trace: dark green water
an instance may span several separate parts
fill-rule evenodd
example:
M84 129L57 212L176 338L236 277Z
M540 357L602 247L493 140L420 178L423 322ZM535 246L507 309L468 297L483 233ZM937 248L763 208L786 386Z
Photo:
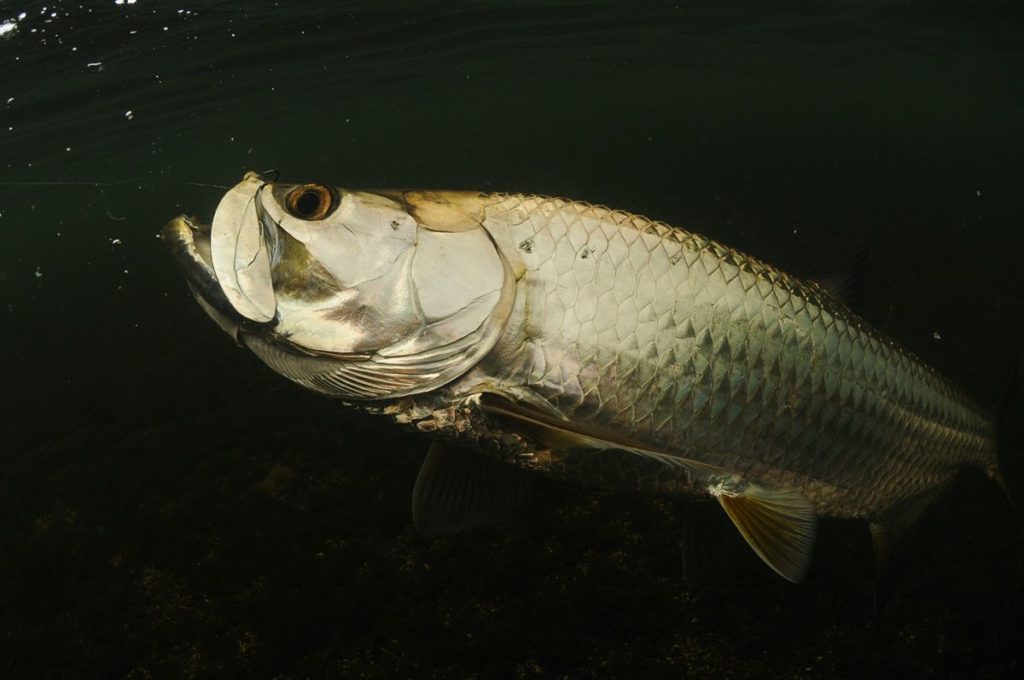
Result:
M4 393L0 466L0 677L669 677L860 676L894 670L908 676L1016 676L1022 663L1022 580L1013 524L993 487L969 475L930 513L889 606L874 614L870 542L859 524L825 522L809 581L796 588L756 569L704 589L686 590L679 575L679 507L667 501L556 487L515 522L455 538L428 541L413 534L407 507L425 443L293 388L234 345L198 310L154 233L180 211L209 217L222 191L183 182L230 185L247 169L277 168L285 179L367 186L474 188L560 194L640 212L714 237L801 274L814 274L869 246L876 252L864 314L986 403L996 402L1024 345L1024 16L1018 3L891 2L669 3L190 2L78 3L1 0L0 27L0 346ZM1007 435L1008 475L1020 488L1020 431ZM35 182L104 182L100 185L12 185Z

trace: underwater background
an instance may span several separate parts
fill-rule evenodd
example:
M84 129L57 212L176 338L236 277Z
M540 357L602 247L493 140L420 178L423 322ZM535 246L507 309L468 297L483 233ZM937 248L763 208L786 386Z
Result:
M1017 524L995 486L967 473L925 518L888 603L875 612L872 550L864 524L824 520L808 581L794 587L755 563L704 587L687 587L680 568L681 503L551 484L522 515L488 530L442 539L419 538L411 529L410 494L427 442L290 385L239 348L202 313L155 234L176 213L210 217L223 192L247 171L276 169L286 182L323 181L347 187L461 188L561 195L638 212L706 235L807 277L873 249L863 315L989 406L1000 401L1024 347L1024 10L1020 2L883 1L685 2L206 2L0 0L0 545L0 678L403 677L835 677L899 672L904 677L1017 677L1024 654L1022 576ZM1020 408L1001 434L1009 485L1022 496Z

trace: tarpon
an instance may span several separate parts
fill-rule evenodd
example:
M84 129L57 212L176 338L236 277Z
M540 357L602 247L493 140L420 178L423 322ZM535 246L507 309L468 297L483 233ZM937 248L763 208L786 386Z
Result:
M986 411L929 366L863 321L826 284L797 278L708 238L633 214L580 202L532 195L441 191L354 191L321 184L280 184L250 173L223 197L209 226L181 215L165 226L161 237L174 253L198 302L221 327L280 374L303 386L428 434L434 440L414 492L414 523L430 533L446 533L477 525L505 511L515 501L514 485L478 472L510 466L591 485L716 499L750 546L775 572L792 581L801 581L808 568L818 516L866 519L877 544L886 542L889 527L917 514L965 466L976 466L1000 484L993 423ZM488 466L467 472L465 451Z

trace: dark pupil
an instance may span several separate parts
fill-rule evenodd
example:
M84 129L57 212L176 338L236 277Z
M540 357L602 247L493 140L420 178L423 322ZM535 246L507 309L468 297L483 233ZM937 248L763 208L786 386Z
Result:
M319 208L321 199L318 192L311 190L307 190L301 195L295 203L296 211L303 216L308 216L316 213Z

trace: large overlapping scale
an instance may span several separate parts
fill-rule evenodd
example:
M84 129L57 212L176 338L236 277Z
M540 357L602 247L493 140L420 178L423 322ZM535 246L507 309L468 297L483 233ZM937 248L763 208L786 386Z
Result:
M626 431L632 436L733 471L765 485L802 488L822 513L861 517L943 482L960 463L986 464L992 456L992 429L981 410L944 378L863 321L816 284L806 283L704 237L638 216L577 202L535 196L499 195L487 209L487 227L502 236L526 269L518 284L521 321L493 353L491 365L506 383L526 385L574 422Z

